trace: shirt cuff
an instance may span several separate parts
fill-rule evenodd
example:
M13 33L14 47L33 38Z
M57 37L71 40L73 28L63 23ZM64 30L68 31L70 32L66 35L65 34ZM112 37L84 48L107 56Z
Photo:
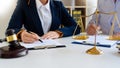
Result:
M63 33L60 31L59 30L55 30L55 33L56 31L59 35L59 39L61 37L63 37Z
M24 30L25 32L25 29L21 29L17 34L18 35L16 35L19 42L22 41L21 38L21 34Z

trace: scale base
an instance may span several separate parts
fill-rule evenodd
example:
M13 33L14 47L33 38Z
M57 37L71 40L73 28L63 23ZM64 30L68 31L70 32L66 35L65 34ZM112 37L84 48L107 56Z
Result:
M86 53L93 55L99 55L103 53L102 51L96 48L96 46L86 51Z
M85 40L89 38L87 35L82 35L80 36L73 36L73 39L78 40Z
M120 40L120 36L110 36L109 35L108 40Z

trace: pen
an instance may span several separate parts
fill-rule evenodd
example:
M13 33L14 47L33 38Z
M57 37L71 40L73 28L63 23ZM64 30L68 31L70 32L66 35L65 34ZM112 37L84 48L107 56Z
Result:
M44 42L40 39L37 39L42 43Z
M41 39L38 39L42 44L43 42ZM33 32L29 31L26 32L33 34Z

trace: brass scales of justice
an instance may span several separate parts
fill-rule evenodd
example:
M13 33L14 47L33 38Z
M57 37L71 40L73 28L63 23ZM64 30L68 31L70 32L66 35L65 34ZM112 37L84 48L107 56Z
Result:
M79 27L81 23L82 28L83 26L84 28L82 18L87 17L89 17L95 14L96 18L96 26L98 23L98 14L114 15L112 16L114 16L112 22L111 28L109 34L108 40L120 40L120 37L117 37L113 36L114 27L115 21L116 21L120 29L120 24L118 23L120 23L118 19L117 14L116 12L110 12L108 13L102 12L98 10L96 10L93 14L86 16L80 16L80 22L78 22L73 34L73 37L71 38L78 40L85 40L89 38L89 35L88 37L85 33L85 35L75 36L75 32L76 32L78 25ZM99 55L103 53L102 50L98 49L96 46L96 39L97 33L95 34L94 43L94 47L90 49L89 49L85 52L92 55ZM96 32L99 32L97 30L96 28Z

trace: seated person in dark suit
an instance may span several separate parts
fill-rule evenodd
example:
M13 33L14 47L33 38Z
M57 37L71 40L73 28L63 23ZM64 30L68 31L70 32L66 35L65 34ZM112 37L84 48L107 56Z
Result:
M29 43L31 43L38 40L39 38L44 39L53 39L61 37L71 36L73 33L77 24L76 23L74 20L67 11L63 5L61 1L53 0L18 0L17 4L16 9L15 9L8 26L7 30L10 29L14 29L16 34L17 34L18 39L21 39L21 41ZM78 26L76 33L76 34L80 33L80 29ZM65 27L60 28L60 25L62 25ZM31 33L27 32L30 31ZM25 27L24 28L24 29L21 28Z

